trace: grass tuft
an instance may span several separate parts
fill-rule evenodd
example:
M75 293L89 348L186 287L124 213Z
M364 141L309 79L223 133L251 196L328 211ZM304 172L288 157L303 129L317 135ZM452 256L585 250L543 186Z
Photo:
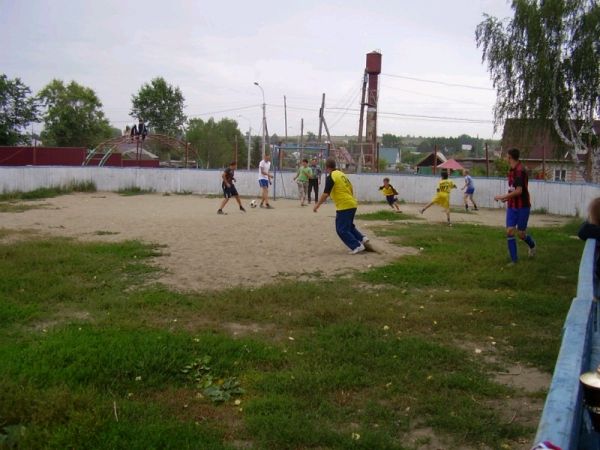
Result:
M130 196L141 195L150 194L156 192L152 189L143 189L137 186L128 186L130 187L123 188L118 190L117 193L123 196Z

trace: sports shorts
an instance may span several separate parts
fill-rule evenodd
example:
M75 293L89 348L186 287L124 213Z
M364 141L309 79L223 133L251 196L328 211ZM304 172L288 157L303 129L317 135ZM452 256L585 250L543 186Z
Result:
M466 189L465 193L468 195L472 195L474 193L475 189L476 188L470 187Z
M227 187L227 186L223 184L222 186L224 195L225 198L229 198L234 197L239 195L235 186L232 183L231 187Z
M260 188L268 188L269 186L269 181L264 179L260 179L258 180Z
M398 199L393 195L388 195L387 194L386 199L389 205L393 205Z
M506 217L506 228L512 228L516 227L519 231L524 231L527 229L529 214L530 216L530 208L507 208Z

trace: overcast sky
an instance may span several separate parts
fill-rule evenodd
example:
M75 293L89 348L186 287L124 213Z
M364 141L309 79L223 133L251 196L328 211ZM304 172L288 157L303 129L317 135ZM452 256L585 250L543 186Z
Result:
M172 0L168 1L66 0L0 0L0 73L19 78L36 92L54 78L77 82L95 90L112 125L121 128L134 121L129 115L132 94L157 75L180 88L186 100L186 116L206 119L228 117L238 121L243 132L251 126L254 134L260 134L262 94L255 81L264 88L269 132L285 135L283 97L287 95L289 135L297 135L303 117L306 131L318 132L318 109L322 93L327 95L325 115L332 135L357 134L361 83L366 53L376 49L382 53L382 73L380 81L378 133L407 134L429 136L469 134L487 138L493 137L492 109L496 96L474 41L474 29L486 13L499 17L509 17L511 10L506 0L381 0L374 2L313 0L293 1L254 0L249 2ZM434 117L468 119L480 122L462 122ZM417 81L410 78L439 82Z

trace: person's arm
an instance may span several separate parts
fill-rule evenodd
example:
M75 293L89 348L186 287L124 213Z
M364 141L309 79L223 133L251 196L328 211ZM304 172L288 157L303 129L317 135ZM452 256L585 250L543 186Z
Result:
M595 239L600 240L600 226L590 223L586 220L581 226L578 232L578 237L583 240L591 239Z
M464 184L464 185L461 189L461 190L465 190L468 184L467 181L467 180L465 177Z
M228 188L231 187L229 183L227 181L227 173L224 171L222 174L222 179L225 184Z
M521 186L517 186L513 191L502 195L498 195L494 197L494 199L499 201L506 202L509 198L520 196L522 193L522 188Z
M319 200L315 206L314 205L313 211L316 213L319 207L327 200L334 185L333 179L329 175L326 179L326 182L323 194L320 196Z
M514 190L505 194L496 196L495 195L494 199L497 200L504 202L511 198L520 196L522 194L523 190L523 182L522 177L517 177L514 181Z

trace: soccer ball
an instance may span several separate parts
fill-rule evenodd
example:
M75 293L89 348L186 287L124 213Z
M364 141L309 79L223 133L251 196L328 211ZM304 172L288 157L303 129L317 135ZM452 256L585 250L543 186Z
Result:
M249 205L252 208L256 208L257 206L257 202L256 200L252 200Z

